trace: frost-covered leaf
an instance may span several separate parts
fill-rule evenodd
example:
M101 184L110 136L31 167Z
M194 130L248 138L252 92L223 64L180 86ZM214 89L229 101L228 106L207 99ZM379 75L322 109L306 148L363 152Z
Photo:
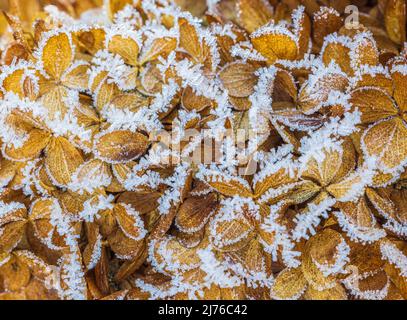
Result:
M55 184L60 185L68 185L72 180L72 176L73 174L83 162L82 154L66 139L61 137L51 139L49 144L45 150L46 156L45 161L45 165L48 173L51 179Z
M142 155L146 150L149 144L146 136L140 133L127 130L123 130L121 131L106 132L99 135L94 143L94 150L97 157L109 163L121 163L136 159Z
M271 289L273 299L286 300L290 300L299 299L307 288L307 282L304 277L301 268L293 268L291 269L287 268L280 272L276 278L274 283Z
M44 69L47 73L55 79L60 79L65 71L66 71L72 62L73 58L73 50L70 35L62 32L55 35L50 35L50 37L45 40L41 54L41 58Z
M237 3L238 19L239 23L249 32L252 32L269 22L272 19L273 13L272 7L265 1L261 0L239 0Z

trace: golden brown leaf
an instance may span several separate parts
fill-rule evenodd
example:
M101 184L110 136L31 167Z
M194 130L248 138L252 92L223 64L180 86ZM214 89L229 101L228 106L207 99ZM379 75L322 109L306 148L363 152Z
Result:
M384 167L390 169L394 169L404 162L407 157L407 128L404 122L400 118L397 117L379 122L368 128L365 132L362 138L362 144L365 155L371 157L373 156L378 158Z
M387 32L391 40L398 44L402 44L406 39L406 5L404 0L388 0L387 3L384 15L384 20Z
M126 38L120 35L115 35L110 40L108 44L108 49L113 53L117 54L122 57L127 64L134 66L136 66L139 52L139 44L134 39L130 38Z
M16 161L24 161L31 160L37 157L48 144L50 140L50 134L42 130L34 129L28 133L28 140L24 141L22 146L17 148L10 146L6 146L4 150L5 155L10 158Z
M286 268L278 274L273 285L271 289L272 297L276 299L283 300L299 299L307 287L307 283L302 273L301 268Z
M192 233L190 232L195 232L203 228L205 224L216 209L217 205L217 201L216 196L213 192L208 195L204 196L189 197L181 205L175 219L175 223L178 228L183 232Z
M391 98L387 93L382 90L372 87L360 87L351 93L350 103L362 113L361 119L363 123L371 123L388 117L397 115L398 112Z
M228 91L231 96L238 97L246 97L252 94L255 88L253 88L257 81L257 77L254 75L255 67L248 63L235 62L225 66L221 71L219 75L222 82L224 86Z
M140 133L127 130L118 130L116 131L103 133L95 140L94 145L95 155L100 159L109 163L124 163L135 159L144 154L148 147L149 143L147 137Z
M41 57L44 69L47 73L55 79L60 79L63 74L68 68L72 62L73 58L73 52L68 34L62 32L54 36L51 36L47 41L43 49Z
M267 59L269 64L271 64L278 59L283 59L292 60L296 58L298 54L298 49L295 37L285 34L271 33L267 33L267 28L263 34L261 27L256 33L251 35L251 40L255 49L261 53Z
M237 3L238 20L240 25L246 29L250 33L269 22L272 18L272 8L266 1L260 0L239 0Z
M125 235L130 238L134 240L139 240L144 238L145 232L144 228L144 224L140 217L138 212L134 211L130 206L125 206L121 204L116 204L113 209L113 214L116 219L119 226L122 230Z
M62 137L57 138L53 138L45 150L46 155L45 160L45 164L47 171L54 183L64 186L68 185L72 180L72 175L83 162L82 154L66 139Z

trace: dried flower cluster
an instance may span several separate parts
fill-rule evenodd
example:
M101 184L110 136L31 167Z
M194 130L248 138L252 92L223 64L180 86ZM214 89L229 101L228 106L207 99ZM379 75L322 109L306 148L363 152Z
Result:
M9 0L0 19L0 147L0 299L407 299L407 76L406 5L405 0L320 0L235 0L186 1L150 0L49 0ZM347 22L349 7L358 8L357 21ZM209 156L209 161L191 160L198 150Z

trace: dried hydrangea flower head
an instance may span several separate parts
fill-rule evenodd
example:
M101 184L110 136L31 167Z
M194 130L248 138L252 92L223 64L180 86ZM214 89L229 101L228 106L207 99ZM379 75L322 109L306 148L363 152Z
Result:
M406 5L404 0L369 1L179 0L78 0L66 1L10 0L1 7L0 34L0 299L407 299L407 95ZM349 22L349 7L358 8L357 21Z

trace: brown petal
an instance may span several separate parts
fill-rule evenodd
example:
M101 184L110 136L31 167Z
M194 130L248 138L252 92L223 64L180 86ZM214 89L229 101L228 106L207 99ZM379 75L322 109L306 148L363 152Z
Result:
M144 223L139 214L139 213L134 210L129 206L125 206L121 204L116 204L113 210L113 214L117 221L119 226L122 230L125 235L130 238L137 241L143 239L146 233L144 227Z
M86 234L88 242L84 250L82 255L84 264L87 270L90 270L94 268L100 259L100 254L102 249L101 238L99 231L99 229L97 225L93 223L86 223Z
M335 281L334 274L331 274L326 277L317 264L326 265L330 265L335 264L337 259L336 254L338 249L338 245L342 243L344 239L339 233L331 229L325 229L308 240L305 246L303 254L302 269L304 276L307 280L315 289L322 290L327 289L333 285L331 284Z
M384 271L380 270L376 270L378 271L374 272L366 277L361 279L356 283L355 284L355 288L363 298L364 293L365 295L366 293L368 297L371 296L371 293L378 292L385 289L386 285L387 285L389 280L387 275Z
M4 289L7 291L16 291L27 285L31 277L29 268L25 263L16 257L12 256L9 261L0 267L0 273L2 276Z
M101 111L106 105L110 103L115 96L120 93L120 91L118 87L115 83L107 83L107 81L102 82L98 88L97 86L95 106L98 111Z
M254 74L255 70L254 66L248 63L235 62L225 66L222 70L219 75L222 82L224 86L228 91L231 96L238 97L246 97L252 94L254 90L253 87L257 82L257 78Z
M353 68L352 70L349 54L350 56L350 49L347 47L337 42L329 42L326 46L323 52L321 52L323 62L327 67L331 61L335 61L341 68L346 74L353 75Z
M271 289L271 293L273 298L281 300L288 300L297 299L301 297L307 286L307 283L302 273L301 268L286 268L278 274L273 285Z
M392 116L397 115L398 111L390 96L385 92L381 90L371 87L360 87L352 92L351 95L350 101L354 107L358 109L362 114L362 119L361 117L363 123L371 123Z
M151 239L155 239L162 238L167 232L170 228L175 217L177 213L176 207L172 207L168 213L164 215L161 215L156 221L151 231L150 236Z
M34 202L31 207L29 214L29 219L31 223L34 228L36 238L40 239L43 244L49 245L50 240L52 244L57 247L51 249L58 249L66 246L66 244L63 236L59 235L55 228L56 226L52 225L50 221L51 214L53 209L55 199L51 198L43 198Z
M48 88L41 88L42 91L47 91L41 95L40 101L49 112L49 118L53 120L58 117L63 118L68 111L70 106L66 102L70 93L70 89L67 88L61 85L55 85L51 84Z
M314 14L313 25L313 38L316 43L321 46L324 40L325 36L339 30L342 25L342 19L337 11L332 8L324 7L320 7L319 11Z
M213 192L208 195L204 196L188 197L181 205L175 219L175 223L178 228L183 232L192 233L190 232L195 232L203 228L211 215L213 214L217 206L217 201L216 196Z
M123 109L127 109L133 112L135 112L140 108L149 104L149 99L136 92L134 93L128 93L120 94L116 96L111 100L111 104L116 108Z
M98 223L100 227L100 231L103 236L106 237L112 234L117 228L117 222L114 216L113 215L113 210L111 209L105 209L107 210L103 210L100 212L100 216L97 220L97 224Z
M379 62L379 51L373 38L374 37L364 37L357 41L356 40L356 44L352 48L352 50L350 54L353 67L357 68L363 65L367 65L376 66Z
M200 0L192 2L188 0L175 0L175 2L183 11L187 11L190 12L193 16L200 17L200 18L204 15L206 10L207 10L207 5L205 0Z
M336 198L336 199L341 201L348 200L348 196L349 197L355 196L353 187L359 185L363 184L363 173L354 172L352 173L351 173L346 177L342 180L336 183L330 184L326 189L330 194Z
M390 197L397 209L397 218L401 223L406 224L407 224L407 212L403 209L406 207L407 203L407 190L405 189L395 190L393 189L390 195Z
M152 257L157 265L161 265L164 271L171 273L178 270L191 270L196 268L199 266L201 261L199 257L195 248L191 248L193 249L183 247L175 238L165 238L161 240L154 243L154 249Z
M147 64L141 75L141 86L140 90L147 95L149 95L160 92L163 84L163 80L164 78L157 66L153 64Z
M317 290L311 287L308 288L304 295L304 299L309 300L348 300L347 294L345 289L341 284L337 284L332 288L331 288L323 290Z
M126 63L136 67L139 51L139 46L135 39L122 37L121 35L114 35L110 40L108 44L108 48L112 53L117 54L123 58Z
M63 83L70 88L79 90L84 91L88 89L88 84L89 76L87 73L89 66L85 63L81 64L76 67L72 69L66 74L64 76L62 80Z
M102 245L100 258L95 268L95 281L100 291L105 295L110 293L109 264L109 259L107 251L107 249L103 246Z
M131 0L110 0L106 1L108 15L111 20L113 20L114 15L118 12L122 10L126 5L130 5L134 2Z
M284 201L288 204L299 204L304 202L310 199L314 196L320 191L320 187L313 182L308 180L301 181L286 185L283 185L276 189L275 190L271 189L270 194L267 192L260 198L260 202L270 204L274 204L280 201Z
M290 176L283 167L277 171L277 172L269 174L260 180L255 182L255 189L254 189L256 197L258 197L264 194L267 190L271 189L275 189L279 187L280 186L289 184L295 182L295 177L290 177ZM261 172L260 171L259 176L261 176Z
M384 15L384 20L386 28L387 33L391 40L398 44L402 44L406 39L406 5L404 0L388 0L387 3Z
M232 96L231 97L230 95L229 100L235 110L241 111L245 111L250 109L251 105L251 103L248 97L241 98Z
M4 159L0 160L0 185L4 186L14 178L16 172L17 166L13 161L5 160L7 159Z
M261 53L267 59L269 64L271 64L278 59L282 59L293 60L298 56L298 49L297 44L294 37L289 36L285 34L271 33L263 33L259 32L258 35L252 35L251 40L255 49ZM261 30L262 28L258 29Z
M62 32L54 36L51 36L47 41L43 49L41 58L45 71L51 76L55 79L60 79L62 75L68 68L72 62L73 58L73 54L69 36L65 33Z
M69 214L74 216L79 215L80 212L84 210L84 202L89 199L89 195L85 193L85 194L81 195L77 193L69 191L67 192L61 191L57 191L53 192L53 196L54 196L58 199L59 203L59 204L65 213ZM98 195L93 196L96 198L97 196Z
M253 196L251 190L241 182L239 180L235 179L228 179L224 181L220 178L218 180L212 181L214 180L206 181L208 182L206 183L219 192L227 196L231 196L238 195L245 197L251 197Z
M306 12L301 10L297 8L293 11L292 15L293 25L298 26L298 30L294 30L298 33L296 35L298 38L298 58L301 59L308 50L310 41L311 33L311 22Z
M79 41L82 46L86 48L86 50L93 54L94 54L98 51L104 48L105 38L105 33L104 29L100 28L91 28L90 30L79 32L77 36Z
M145 214L154 210L158 207L158 200L161 196L161 193L148 190L148 191L141 191L133 192L128 191L121 193L117 200L118 203L125 203L130 205L137 211L141 214Z
M216 35L218 50L219 48L220 62L221 65L225 65L230 62L234 61L235 58L231 55L231 48L235 43L235 42L230 36L221 34Z
M352 202L343 202L345 203L338 202L337 206L339 207L344 215L346 220L346 224L342 227L346 229L350 224L350 233L347 233L351 239L366 241L365 239L374 241L381 237L385 236L385 233L377 227L376 220L368 206L364 197L361 197L358 201Z
M182 106L189 111L193 111L194 110L198 112L201 111L207 107L211 105L211 101L209 99L194 92L192 88L188 86L188 87L183 90L183 93L181 99Z
M332 181L332 183L335 183L347 177L354 171L356 164L356 152L355 148L351 139L345 138L342 143L342 149L343 147L342 155L339 168L338 168ZM324 170L328 170L326 167Z
M145 240L134 240L126 236L119 227L115 232L108 236L108 242L112 251L117 254L120 259L132 259L140 254L140 252L144 250L145 246Z
M118 282L122 281L139 269L142 264L144 263L147 258L148 254L147 247L143 241L143 245L142 247L133 258L133 259L129 261L125 261L120 267L118 271L115 276L115 280Z
M267 262L268 255L263 249L262 244L255 238L250 241L248 245L238 251L234 251L225 253L226 256L230 258L233 262L241 264L247 273L252 274L257 272L261 272L266 273L269 277L271 274L271 270Z
M273 110L276 111L280 109L274 107L276 103L289 102L294 102L297 98L297 89L294 77L287 71L282 69L278 69L275 76L272 87L272 92Z
M162 37L164 38L159 38L155 39L147 50L145 50L140 58L140 64L142 65L150 61L152 61L156 59L160 56L166 58L171 52L175 50L177 45L177 41L176 38L166 37Z
M394 91L393 95L395 100L396 101L398 106L402 111L407 112L407 94L406 90L407 82L407 75L406 71L402 72L403 71L397 71L397 69L393 69L392 73L392 77L394 86ZM401 68L406 68L406 65L400 65Z
M4 154L8 157L16 161L24 161L31 160L39 156L42 151L47 145L50 139L50 134L42 130L34 129L28 133L28 139L24 142L22 146L18 148L12 146L4 148Z
M179 28L180 32L179 41L179 46L191 55L191 56L199 61L202 55L202 47L198 37L197 32L194 26L189 23L186 19L181 18L179 21Z
M221 251L234 251L239 250L248 244L253 237L253 228L246 219L242 216L235 217L231 219L223 219L222 216L217 216L210 222L210 239L213 246L217 249Z
M68 185L71 181L72 174L74 173L79 166L83 163L83 159L81 153L66 139L62 137L58 137L51 140L45 151L46 152L45 163L48 172L52 178L54 183L61 185Z
M182 232L177 230L173 231L174 235L179 243L183 246L187 248L195 248L199 245L200 245L204 238L205 234L205 230L203 227L202 229L196 232L192 233L188 233Z
M25 232L26 221L15 221L17 222L12 222L5 225L0 228L0 252L9 252L14 249L17 244L18 246L18 244L22 238Z
M398 289L400 294L402 295L404 299L407 299L407 278L400 274L400 269L398 269L395 265L388 262L386 262L384 266L384 269L386 273L391 280ZM406 257L406 249L402 250L402 248L397 248L400 252L400 253L405 255Z
M361 274L372 273L376 271L381 269L384 265L384 261L381 255L379 241L371 244L351 241L349 244L351 249L349 257L351 266L356 266L359 273Z
M298 100L299 98L299 105L302 111L306 114L312 114L320 108L322 103L326 101L329 97L333 89L334 90L341 91L345 90L348 85L349 81L344 75L335 73L326 73L311 82L308 81L304 82L300 90Z
M98 115L96 111L90 104L84 103L76 107L73 111L74 116L77 118L79 124L85 126L86 128L99 124L100 120Z
M119 131L107 132L99 136L94 143L95 156L104 161L111 163L124 163L136 159L145 153L148 147L149 142L146 136L140 133L127 130L117 130Z
M317 159L313 157L308 161L305 171L302 173L302 177L308 179L319 182L321 186L326 186L333 182L334 183L347 175L355 166L355 154L353 146L351 142L348 141L342 145L343 151L341 152L334 150L328 151L324 150L324 157L321 162L320 158Z
M26 47L22 44L18 42L12 42L6 47L2 53L2 61L7 65L11 65L13 61L26 60L30 59L29 58L29 52Z
M407 193L404 189L400 190L382 189L377 189L367 188L366 193L369 199L374 206L378 211L380 215L387 219L391 219L398 223L407 224L407 216L405 210L403 209L407 203Z
M366 190L366 194L376 209L381 213L391 217L396 217L396 213L397 209L392 201L391 202L390 195L384 190L377 190L377 191L371 188L367 188Z
M56 281L56 275L54 269L44 261L38 257L30 251L26 250L19 250L14 253L17 258L22 262L28 266L32 275L36 278L42 281L49 281L52 286L52 280Z
M381 121L367 129L362 139L362 145L364 148L365 155L369 157L374 156L378 158L383 166L389 169L393 169L397 167L402 163L404 163L407 157L407 128L403 121L397 117L389 120Z
M240 25L244 28L250 33L269 22L272 18L273 12L272 8L269 4L264 1L260 0L239 0L237 3L238 20Z
M30 223L27 227L27 240L33 253L34 253L40 258L46 262L46 263L56 265L62 254L62 250L52 250L46 245L44 240L40 239L37 234L36 227L33 226L33 223Z
M392 79L389 77L383 72L378 72L374 74L368 73L370 72L366 72L361 74L354 84L354 88L367 87L375 87L378 89L382 89L391 96L393 91L393 86Z
M112 174L108 164L98 159L91 159L80 166L74 174L74 183L79 183L81 191L85 187L89 187L93 190L101 187L105 187L109 185L111 180ZM76 190L75 184L71 189ZM92 181L92 184L87 184L88 181Z
M23 79L24 71L23 69L18 69L6 76L3 81L2 85L5 91L10 92L12 92L16 94L22 98L24 96L23 93L23 89L21 84Z

